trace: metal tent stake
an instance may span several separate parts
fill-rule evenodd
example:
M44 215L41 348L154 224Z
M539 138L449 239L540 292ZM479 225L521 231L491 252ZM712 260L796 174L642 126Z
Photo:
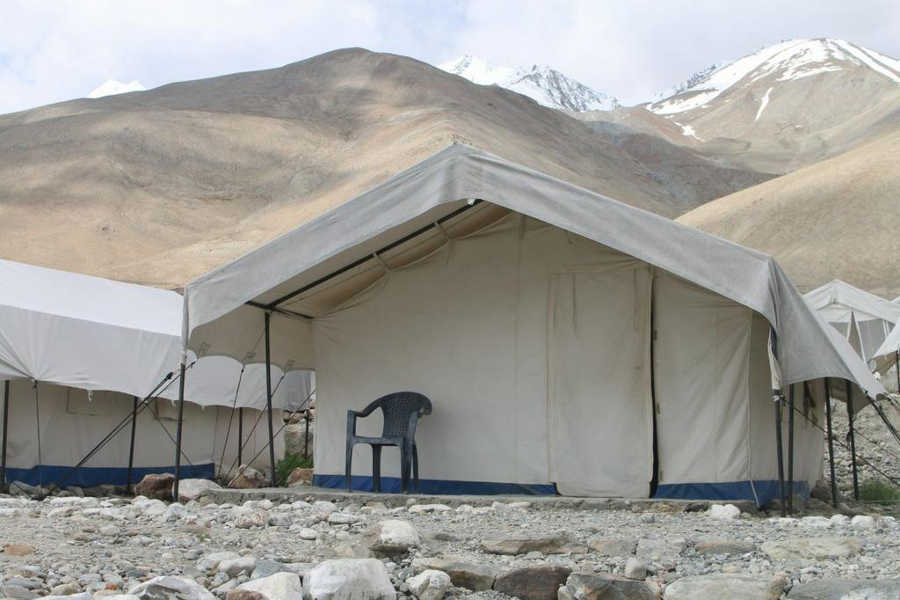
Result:
M857 461L855 444L854 413L853 399L851 382L845 379L846 405L848 413L849 433L849 438L851 454L852 475L854 499L859 501L859 491L858 478Z
M782 401L780 392L778 390L775 401L776 444L778 469L780 508L782 517L786 516L786 510L785 487L782 438Z
M138 405L139 400L137 396L133 396L133 404L131 430L130 444L128 464L127 479L126 485L129 492L132 492L132 485L133 481L132 477L133 471L134 454L136 431L136 424Z
M826 434L828 444L832 502L833 506L837 507L838 501L838 494L835 473L834 450L832 435L832 422L831 399L829 378L825 378L824 382L825 388L825 400L826 410L827 430Z
M0 456L0 485L0 491L6 492L8 483L7 478L7 455L8 433L9 410L10 380L5 380L4 385L3 412L2 445L2 456Z
M788 405L789 409L788 450L788 456L787 460L788 466L788 511L793 514L794 478L794 421L795 399L794 389L795 387L792 383L789 388L789 396Z
M272 404L271 373L270 334L270 312L264 313L265 337L266 377L267 403L267 413L270 463L271 473L271 486L276 487L276 470L273 437Z
M186 359L184 356L181 362L180 371L177 430L176 437L175 474L173 489L173 501L177 502L179 498L180 465L181 459L184 397L186 370Z

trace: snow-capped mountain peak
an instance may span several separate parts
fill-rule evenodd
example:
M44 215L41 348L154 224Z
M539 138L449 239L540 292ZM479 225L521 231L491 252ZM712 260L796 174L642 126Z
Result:
M579 112L591 110L611 110L620 106L617 99L587 86L548 66L538 65L516 68L492 65L484 59L467 54L454 60L438 65L440 69L463 77L479 85L496 85L530 97L540 104L553 108Z
M136 80L126 83L115 80L107 80L88 94L87 98L97 98L124 93L139 91L145 91L146 89L140 82Z
M772 85L793 81L854 67L865 67L896 84L900 84L900 61L843 40L831 39L799 39L781 42L761 49L756 52L729 63L715 65L694 75L683 84L664 94L662 99L653 102L646 107L653 112L663 115L677 114L704 106L728 90L740 86L749 86L761 80L765 80Z

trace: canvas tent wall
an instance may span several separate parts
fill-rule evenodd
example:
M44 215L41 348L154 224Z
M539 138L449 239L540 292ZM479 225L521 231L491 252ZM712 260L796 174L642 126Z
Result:
M834 280L805 294L804 298L823 318L843 335L864 360L871 361L893 327L900 319L900 306L839 280ZM875 362L870 362L870 366L875 366Z
M419 438L425 491L527 491L624 496L659 495L767 499L776 471L771 397L773 376L768 362L770 330L777 336L775 377L784 385L835 377L853 381L861 398L884 392L846 342L808 308L773 259L462 145L453 146L363 195L189 284L185 290L184 345L235 358L238 331L257 336L269 313L271 333L286 342L270 355L274 365L289 360L317 371L316 481L321 485L341 485L345 410L361 407L382 393L412 388L432 397L435 412L421 423ZM821 432L812 425L797 433L797 478L811 484L821 471ZM359 461L355 486L368 486L365 461ZM363 432L378 430L377 418Z
M10 381L7 457L8 480L18 479L27 483L49 483L70 479L71 484L125 483L130 427L72 477L69 468L133 410L134 397L144 398L177 366L180 355L181 296L172 292L0 260L0 305L0 381ZM265 428L258 427L250 433L265 402L265 367L257 363L247 364L223 357L200 358L190 356L194 366L185 397L190 401L185 422L186 474L211 477L216 463L232 466L237 454L237 435L231 408L245 407L245 460L255 456L268 440ZM135 462L136 476L149 470L172 471L173 445L163 427L172 435L173 400L179 389L172 385L156 392L160 397L137 420ZM308 372L273 370L272 385L279 390L272 405L279 409L299 404L298 395L308 393ZM261 466L269 461L264 453L255 460ZM276 439L276 449L283 449L283 441Z

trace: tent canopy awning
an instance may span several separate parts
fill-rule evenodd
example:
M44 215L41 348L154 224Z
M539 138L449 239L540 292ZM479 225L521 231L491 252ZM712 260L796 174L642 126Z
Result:
M805 294L804 298L814 310L818 310L829 323L849 323L852 315L857 322L868 320L879 319L887 322L892 325L900 321L900 304L896 304L880 297L855 287L843 281L836 279Z
M182 353L181 334L182 297L175 292L4 260L0 260L0 340L0 380L25 379L90 390L112 391L142 397L154 390L167 374L177 369ZM231 405L258 408L265 407L265 378L261 355L246 366L231 359L201 358L190 371L187 380L187 399L201 405ZM273 399L273 405L280 408L294 401L290 393L306 387L299 379L308 378L307 373L284 373L277 366L272 373L273 387L278 386L279 393ZM161 397L177 399L177 388L176 384L160 392Z
M806 304L777 263L771 257L578 187L467 146L454 144L384 183L263 246L194 280L185 288L183 344L189 348L240 359L245 347L262 333L264 311L272 310L272 361L276 364L296 364L312 367L310 322L316 307L303 304L304 292L352 275L365 279L364 270L376 264L387 270L392 251L416 252L403 244L412 239L438 239L468 211L481 204L534 218L641 260L748 307L765 317L778 336L777 353L783 384L827 377L849 379L873 398L885 392L850 346Z

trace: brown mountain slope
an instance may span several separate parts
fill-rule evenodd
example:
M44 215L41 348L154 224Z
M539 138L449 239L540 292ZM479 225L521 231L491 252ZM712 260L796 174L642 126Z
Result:
M674 217L708 200L766 179L764 175L722 167L674 145L663 152L639 143L620 145L609 135L507 90L476 85L412 59L348 48L275 69L168 85L154 90L92 100L77 100L0 117L0 218L4 224L0 257L162 286L175 286L268 240L459 140L629 203Z
M900 132L894 132L842 155L821 162L706 204L680 217L678 221L774 255L803 293L836 277L888 299L900 295L900 139Z

